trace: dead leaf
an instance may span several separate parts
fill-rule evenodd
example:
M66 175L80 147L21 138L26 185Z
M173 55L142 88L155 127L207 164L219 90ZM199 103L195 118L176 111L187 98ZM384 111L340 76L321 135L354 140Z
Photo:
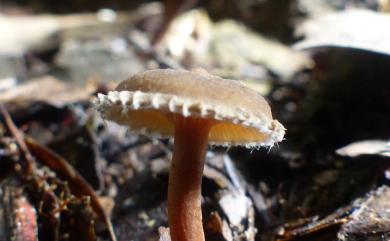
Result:
M102 14L96 14L92 13L84 14L53 15L49 14L34 16L11 16L0 14L0 34L2 38L0 45L0 53L11 56L18 56L30 51L44 51L59 45L62 38L92 35L100 36L102 32L121 32L128 28L130 24L154 15L161 14L162 10L161 4L157 3L150 3L140 6L140 8L133 11L121 12L115 12L113 18L108 22L106 18L102 18Z
M59 80L54 77L50 76L46 76L30 80L26 83L15 87L1 93L0 94L0 102L6 103L9 102L17 102L40 101L46 102L55 106L61 107L67 104L72 103L83 100L88 100L93 92L94 92L94 88L79 87L73 86Z
M253 66L256 65L264 66L271 71L279 76L283 79L289 79L300 70L312 67L313 63L306 55L295 51L287 46L267 38L232 20L227 20L217 23L213 28L213 37L210 44L210 49L211 57L218 66L222 66L223 68L239 70L249 65Z
M336 150L336 153L342 156L355 157L361 155L378 155L388 157L390 157L390 142L381 140L363 140L365 141L360 141L352 143L344 147L340 148Z
M324 15L317 18L308 20L298 27L297 31L297 35L301 35L306 36L304 40L296 44L293 48L301 50L323 47L334 47L353 48L381 53L384 54L390 55L390 31L388 31L390 24L390 15L359 9L361 10L354 9L341 12Z
M344 241L354 241L363 240L368 241L385 240L389 240L390 236L390 205L389 201L390 197L390 188L385 185L370 193L365 201L357 206L358 207L351 216L351 220L341 226L338 236L339 240Z

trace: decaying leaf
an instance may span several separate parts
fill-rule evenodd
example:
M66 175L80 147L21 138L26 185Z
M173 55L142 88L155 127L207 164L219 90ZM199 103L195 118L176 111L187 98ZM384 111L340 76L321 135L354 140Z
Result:
M382 186L371 192L365 197L357 199L354 202L347 206L339 209L327 216L318 220L318 217L313 218L308 224L301 226L293 227L286 225L280 234L282 238L277 240L284 240L282 241L293 240L298 237L309 237L315 233L328 229L331 227L340 227L340 228L337 234L338 241L380 241L389 240L390 236L390 205L388 201L390 197L390 188L386 186Z
M314 19L310 19L303 23L297 30L297 34L305 36L304 40L295 45L295 49L309 49L323 47L334 47L353 48L381 53L384 54L390 55L390 31L388 31L390 24L390 17L389 15L366 10L360 10L354 9L341 12L328 14Z
M212 59L220 66L237 70L241 69L246 66L263 65L272 72L277 74L283 79L289 79L296 73L301 70L312 66L311 60L303 54L292 50L288 47L280 43L278 43L267 38L252 31L246 27L231 20L226 20L217 23L213 29L213 38L211 42L210 51L212 54Z
M357 209L352 214L349 221L342 226L338 235L339 241L375 241L390 240L390 188L386 186L383 186L370 193L365 201L357 206Z
M100 14L81 14L57 15L21 16L9 16L0 14L0 35L3 36L0 46L0 53L7 55L21 55L30 51L44 51L54 47L60 44L61 38L74 37L81 34L84 38L87 34L95 33L100 35L103 30L112 32L113 30L119 32L124 30L130 23L138 21L146 17L161 13L162 9L160 4L153 3L147 4L132 12L113 12L114 16L110 19L105 18Z
M390 157L390 144L388 141L378 140L366 140L362 141L358 141L350 144L344 147L340 148L336 150L336 153L343 156L356 157L360 155L378 155L388 157Z
M210 19L206 12L200 9L195 9L176 18L172 23L170 29L166 34L163 41L159 43L159 50L166 50L173 57L183 63L186 68L202 66L213 69L213 72L219 73L224 76L236 76L240 77L245 76L249 78L256 79L264 78L267 69L284 79L289 79L300 70L312 67L312 62L305 54L291 50L288 46L282 44L267 38L232 20L226 20L214 23Z
M61 81L51 76L45 76L37 79L33 79L26 83L10 89L1 93L0 94L0 102L6 103L9 102L16 102L39 101L43 101L56 106L60 107L67 104L72 103L83 100L88 100L94 90L92 85L91 88L81 88L74 86Z

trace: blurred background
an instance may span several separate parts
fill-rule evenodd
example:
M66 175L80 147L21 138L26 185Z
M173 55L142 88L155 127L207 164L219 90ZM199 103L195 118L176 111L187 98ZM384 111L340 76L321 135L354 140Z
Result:
M114 233L118 240L167 240L166 230L167 222L165 206L169 162L172 146L171 140L156 140L133 134L115 124L103 122L91 103L98 93L104 93L115 88L118 82L144 70L160 68L188 69L201 67L213 74L240 81L267 98L273 110L273 114L288 130L284 141L271 149L250 150L243 148L212 147L208 153L203 182L203 211L206 240L236 241L307 240L341 241L376 240L390 240L389 169L390 144L390 0L176 0L156 1L134 0L77 0L61 1L39 0L0 0L0 103L2 110L0 129L0 213L5 217L0 223L0 240L115 240ZM16 210L30 210L27 216L15 216ZM17 227L18 220L26 220Z

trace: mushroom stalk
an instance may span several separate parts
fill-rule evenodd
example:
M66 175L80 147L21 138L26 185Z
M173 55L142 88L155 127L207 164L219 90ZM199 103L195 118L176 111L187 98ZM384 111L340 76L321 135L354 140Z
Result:
M170 229L171 241L205 241L202 222L201 199L201 187L204 164L204 159L207 148L208 137L213 121L205 119L195 118L190 117L186 118L181 116L176 115L173 117L174 123L174 150L169 179L168 196L168 218Z

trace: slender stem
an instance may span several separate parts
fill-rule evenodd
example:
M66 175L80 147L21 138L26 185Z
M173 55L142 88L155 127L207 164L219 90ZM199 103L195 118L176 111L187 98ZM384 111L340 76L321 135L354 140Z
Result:
M187 118L175 116L174 120L175 128L175 142L173 158L171 165L168 193L168 218L170 227L171 241L205 241L202 222L201 201L201 186L205 153L207 149L207 144L209 132L212 124L210 120L195 118Z

